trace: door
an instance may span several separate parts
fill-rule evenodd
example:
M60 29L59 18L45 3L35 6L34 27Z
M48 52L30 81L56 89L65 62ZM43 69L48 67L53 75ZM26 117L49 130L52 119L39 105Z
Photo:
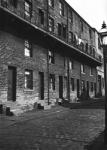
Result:
M44 98L44 73L43 72L39 72L40 84L40 92L39 90L40 94L40 99L43 100Z
M8 100L11 101L16 101L16 68L14 67L8 67Z
M63 77L61 76L59 76L59 98L63 98Z
M77 79L77 95L78 99L80 95L80 86L79 79Z
M89 97L89 81L87 81L87 97Z

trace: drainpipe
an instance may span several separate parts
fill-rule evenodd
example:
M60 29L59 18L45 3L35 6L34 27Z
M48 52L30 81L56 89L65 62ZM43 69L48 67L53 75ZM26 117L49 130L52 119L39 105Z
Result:
M69 77L70 79L69 74L69 57L67 60L67 97L69 102L70 100L70 88Z
M48 84L47 82L48 86L47 84L48 92L48 96L47 94L48 98L48 106L49 104L49 58L48 54L49 50L47 50L47 80Z

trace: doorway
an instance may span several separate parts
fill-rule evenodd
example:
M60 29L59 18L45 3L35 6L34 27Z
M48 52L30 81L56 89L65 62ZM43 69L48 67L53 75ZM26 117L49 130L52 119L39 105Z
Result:
M16 101L16 68L14 67L10 67L9 65L8 70L8 101Z
M61 76L59 76L59 98L63 98L63 77Z
M80 82L78 78L77 80L77 95L78 99L80 95Z
M40 95L40 99L43 100L44 98L44 73L43 72L39 72L40 85L40 92L39 90Z

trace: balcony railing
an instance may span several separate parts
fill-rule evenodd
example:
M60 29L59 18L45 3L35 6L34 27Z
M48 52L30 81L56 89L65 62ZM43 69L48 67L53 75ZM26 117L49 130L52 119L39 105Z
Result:
M95 47L86 43L81 39L77 38L75 34L73 32L73 38L71 39L69 39L69 36L67 34L70 34L66 32L66 38L62 37L64 36L59 36L57 31L57 33L56 34L53 29L53 32L49 32L48 25L47 21L45 20L44 19L44 24L41 24L40 19L40 17L39 12L38 14L36 10L33 10L28 14L25 13L24 4L25 3L20 4L20 8L19 5L17 8L17 0L14 1L16 2L12 4L11 0L10 1L8 0L0 0L0 7L7 9L14 14L18 16L32 24L45 31L66 43L72 46L85 54L86 54L90 56L100 62L102 62L102 60L101 56L98 56L97 52ZM44 10L44 15L48 16L47 15L47 10Z

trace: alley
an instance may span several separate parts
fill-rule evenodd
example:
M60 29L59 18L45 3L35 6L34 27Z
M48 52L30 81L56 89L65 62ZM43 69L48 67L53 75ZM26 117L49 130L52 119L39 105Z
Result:
M58 108L53 108L53 110L43 111L38 111L30 112L15 119L12 120L12 118L8 119L8 117L4 119L1 115L0 118L2 122L0 128L0 150L84 150L85 145L89 144L92 141L104 130L104 109L94 109L88 108L90 109L71 109L59 106L56 107ZM5 123L8 122L7 124Z

